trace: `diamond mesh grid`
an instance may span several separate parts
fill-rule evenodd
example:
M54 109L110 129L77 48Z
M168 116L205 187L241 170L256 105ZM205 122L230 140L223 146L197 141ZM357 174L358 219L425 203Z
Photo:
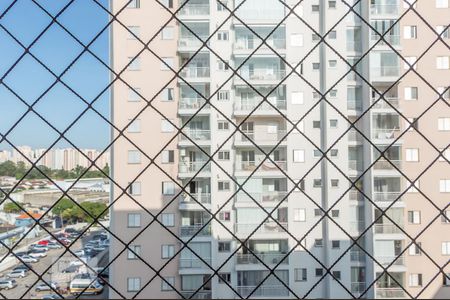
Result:
M23 1L14 0L0 14L0 28L21 48L20 55L1 76L0 84L28 108L7 131L1 132L1 141L22 155L31 166L10 191L0 188L3 195L2 202L9 201L14 203L34 221L28 232L38 227L57 240L54 232L43 226L42 222L61 199L68 198L85 214L93 220L71 244L75 243L94 225L102 227L122 247L118 254L110 257L103 270L113 265L124 252L131 253L154 274L142 279L140 289L134 293L133 298L143 297L143 291L156 280L162 281L182 298L196 298L239 252L245 249L266 271L258 284L244 294L226 279L222 282L239 298L249 298L255 296L264 283L275 278L294 298L307 298L328 277L346 292L348 298L367 297L377 281L386 275L409 298L419 298L439 275L450 279L445 271L448 261L443 265L438 263L434 254L417 242L434 222L447 217L448 203L443 207L417 184L440 159L449 162L445 154L449 144L443 149L435 145L431 136L414 125L439 104L448 110L448 101L444 97L449 91L449 87L442 91L432 84L432 80L415 68L436 44L450 50L449 43L444 37L444 31L439 34L426 18L420 14L414 3L405 2L408 7L382 33L357 9L358 5L370 5L365 1L336 1L348 9L334 25L327 28L318 28L306 22L296 9L308 1L300 0L292 4L278 0L285 8L285 15L266 36L262 36L238 14L239 10L247 1L238 2L233 8L222 0L210 1L211 6L221 4L227 15L206 38L200 36L180 19L180 13L191 0L170 8L162 1L155 0L170 17L148 41L142 39L121 20L121 15L133 1L129 1L114 13L100 0L89 0L95 9L109 16L109 22L87 42L81 39L59 20L78 0L67 1L55 14L48 10L44 1L30 0L40 12L48 16L48 25L29 43L24 43L2 21ZM64 141L74 148L90 162L91 168L100 171L121 194L114 194L104 213L125 196L152 219L125 243L118 234L99 221L101 214L94 216L75 200L69 192L90 168L83 171L67 190L60 188L53 178L37 167L40 159L60 141ZM133 146L149 162L125 186L97 166L97 160L85 155L67 134L88 113L93 113L111 128L114 137L100 154L106 153L121 138ZM34 169L60 190L61 196L38 220L12 197L12 193ZM230 19L241 25L260 41L253 51L237 65L233 66L208 44ZM127 129L149 109L177 129L175 135L153 156L127 136ZM201 43L179 69L173 68L151 45L165 28L174 20ZM291 18L298 20L312 34L318 36L317 43L300 59L291 64L269 41L273 33ZM174 183L179 191L155 214L129 192L133 184L153 166ZM418 54L414 63L409 62L389 39L388 34L408 14L422 21L433 34L433 42ZM173 77L149 100L123 76L127 69L143 55L151 55L173 73ZM432 161L414 177L398 166L387 154L412 127L434 152ZM383 160L407 182L407 188L393 199L387 207L380 207L371 194L364 191L357 183L373 170L374 166ZM203 104L180 126L155 105L155 100L175 79L184 84L202 98ZM33 50L48 30L55 26L64 31L82 49L63 70L56 71L36 55ZM434 100L412 121L388 99L389 92L407 76L416 75L434 94ZM158 161L165 149L180 138L188 141L194 149L207 158L184 185L165 170ZM118 82L131 90L146 104L122 129L96 107L96 103ZM18 125L31 114L47 125L49 130L57 134L57 138L40 157L33 161L26 156L10 137ZM359 55L357 61L351 62L342 54L328 36L350 16L356 18L376 35L376 41ZM62 131L35 108L57 85L63 86L85 105L84 110ZM114 26L126 31L140 45L140 49L119 72L92 49L97 40ZM294 179L273 157L274 152L294 133L299 135L321 155L300 179ZM185 294L162 275L163 270L186 248L208 269L209 277L195 290ZM378 90L369 77L358 69L358 64L366 62L376 46L382 45L397 56L408 68L383 91ZM163 213L183 195L188 195L209 217L187 240L176 234L160 220ZM319 95L310 108L295 121L288 118L284 112L270 101L270 95L294 76ZM231 196L213 212L197 196L189 191L189 184L212 164L236 187ZM437 270L436 275L413 293L404 282L400 282L389 270L407 251L414 244ZM268 208L261 204L244 186L266 162L271 163L281 175L292 186L277 204ZM331 158L331 151L352 132L361 136L366 146L380 155L360 171L355 180ZM355 246L381 271L357 295L332 271ZM99 95L87 98L65 80L65 76L87 52L96 62L110 73L111 81L105 86L101 86ZM7 79L20 62L28 56L53 76L54 80L36 99L26 99L17 92ZM194 85L184 73L190 63L201 51L207 51L227 68L230 76L207 96ZM208 108L233 127L228 137L211 154L187 133L189 123ZM174 238L182 246L161 266L154 266L131 246L154 223L164 228L164 233ZM376 106L384 102L408 126L387 145L380 148L360 125ZM314 284L300 294L276 272L287 258L299 247L325 271L314 279ZM359 243L384 218L409 241L390 263L379 262L373 252ZM226 144L241 135L263 157L241 183L222 164L217 157ZM296 190L321 213L314 225L302 236L296 236L277 218L278 210ZM277 84L271 86L269 92L263 93L251 81L241 74L242 68L264 47L287 68ZM357 236L348 232L343 225L332 216L332 212L352 190L362 195L365 204L380 212ZM412 186L430 205L433 217L424 224L419 232L409 232L388 213L406 194ZM218 217L241 192L265 214L263 221L242 239ZM237 79L262 99L239 123L217 106L214 99L226 84ZM314 170L325 165L337 171L350 185L341 195L336 195L333 204L325 206L300 186ZM261 146L241 127L264 106L269 107L290 126L272 147ZM330 93L352 73L374 94L374 100L354 118L350 118L330 97ZM196 252L189 243L209 229L213 221L235 241L237 246L223 263L216 266ZM268 221L274 224L295 243L276 264L269 264L247 244ZM314 137L301 130L300 125L313 111L324 107L338 114L349 126L329 145L315 142ZM320 87L300 70L315 51L331 51L348 68L331 86ZM350 242L334 260L325 262L304 244L308 235L318 228L331 225L339 229ZM43 276L55 266L49 265L43 272L31 271L37 277L36 282L28 287L20 297L26 298L36 283L43 280L54 293L63 297ZM1 243L19 262L24 263L23 259L14 252L27 235L26 234L12 246ZM103 279L106 286L120 297L127 298L127 294L107 279ZM63 245L64 250L56 260L67 254L77 257L70 245ZM92 266L80 260L90 271L100 275Z

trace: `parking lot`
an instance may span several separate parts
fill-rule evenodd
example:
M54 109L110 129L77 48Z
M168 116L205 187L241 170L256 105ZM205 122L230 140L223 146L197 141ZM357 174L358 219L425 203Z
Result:
M60 249L49 249L46 256L42 258L37 262L28 265L38 274L43 276L41 277L48 283L52 282L56 283L60 290L60 294L67 298L75 298L68 293L68 289L71 281L77 274L86 272L86 267L74 268L71 273L66 273L67 269L77 258L67 251L60 259L59 256L64 252L64 248ZM15 278L17 283L17 287L8 290L4 289L0 291L0 296L6 299L29 298L42 298L44 295L55 294L52 290L48 291L36 291L36 286L43 282L38 280L38 276L31 271L29 271L27 276L23 278ZM89 266L93 268L105 266L108 262L108 251L107 249L92 257L89 257L86 261ZM92 232L85 235L70 247L73 252L84 248L98 232ZM78 298L96 298L101 299L107 298L108 293L106 284L103 291L100 295L82 295ZM4 278L13 268L3 271L0 277ZM43 274L50 265L52 267L44 274ZM17 266L22 264L18 261Z

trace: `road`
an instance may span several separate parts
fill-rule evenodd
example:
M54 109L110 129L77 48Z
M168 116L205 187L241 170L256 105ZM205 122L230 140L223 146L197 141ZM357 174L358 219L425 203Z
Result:
M64 256L59 259L58 258L64 251L64 249L54 249L48 251L48 255L42 259L37 263L32 264L32 267L35 272L40 275L51 265L51 268L41 277L48 282L53 281L58 283L61 288L68 288L70 282L77 273L62 273L61 271L67 267L70 263L72 261L76 260L75 256L68 252L64 254ZM32 272L28 272L28 277L15 279L19 285L13 289L0 291L0 299L16 299L20 298L31 299L40 298L44 295L53 293L53 291L37 292L35 291L35 287L39 282L39 277ZM106 251L88 261L88 264L93 267L104 266L108 263L108 252ZM70 247L72 251L82 249L84 244L91 239L93 234L92 233L87 235ZM102 294L94 296L81 296L78 298L101 299L106 299L108 294L107 287L106 285ZM11 270L6 270L0 277L4 277ZM67 298L74 298L66 294L62 295ZM29 289L30 285L33 288Z

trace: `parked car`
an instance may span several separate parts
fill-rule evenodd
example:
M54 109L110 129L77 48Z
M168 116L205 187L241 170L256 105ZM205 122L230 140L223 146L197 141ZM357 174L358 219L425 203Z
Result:
M80 256L80 257L77 258L79 259L76 259L70 262L69 265L70 266L81 266L85 265L85 264L87 260L88 259L84 256Z
M71 265L73 266L69 266L62 270L61 272L64 273L74 273L78 271L79 270L79 266Z
M29 273L25 270L14 270L7 274L8 279L9 278L23 278L27 276L28 274Z
M64 299L63 297L57 294L46 294L48 295L44 295L40 298L43 299L50 299L48 300L55 299Z
M6 289L6 290L15 288L17 285L17 284L16 280L12 279L0 279L0 289Z
M24 264L20 264L22 265L19 265L15 267L14 267L12 271L21 270L29 271L30 269L30 267Z
M79 257L81 256L85 256L86 254L84 250L81 249L79 250L74 251L74 254Z
M110 240L108 239L104 240L100 243L100 246L107 247L111 246L110 245Z
M47 246L48 245L50 241L48 240L42 240L37 243L39 245Z
M68 246L71 242L69 239L65 238L59 238L59 242L65 246Z
M46 257L47 256L47 252L46 251L34 249L34 250L29 251L28 254L31 257L35 258L39 258Z
M47 245L44 245L38 244L34 246L34 250L35 249L41 250L48 251L48 249Z
M35 288L35 291L39 292L44 291L51 291L52 289L54 290L58 290L59 287L57 283L51 281L46 283L41 281L41 282L38 283Z
M62 245L56 242L57 243L53 242L49 242L51 243L48 243L47 247L50 249L59 249L63 247Z
M100 246L95 246L93 249L93 251L97 251L99 253L107 249L106 247Z
M27 263L36 263L40 260L38 258L30 256L31 255L25 255L20 257L22 261L22 262Z

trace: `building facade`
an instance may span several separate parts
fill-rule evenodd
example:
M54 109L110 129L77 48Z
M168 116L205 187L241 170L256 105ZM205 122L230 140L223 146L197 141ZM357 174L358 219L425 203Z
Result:
M433 87L448 95L448 30L441 44L427 54L429 63L419 62L416 70L430 81L429 85L411 72L405 76L404 57L410 62L422 52L410 38L414 32L425 36L422 53L436 36L411 10L409 18L400 18L407 6L398 0L346 1L249 0L221 1L198 0L182 1L121 1L111 1L112 14L118 14L111 30L111 65L120 78L113 76L112 114L114 125L125 130L122 135L113 130L112 173L117 185L112 186L111 230L121 239L111 240L111 297L164 298L232 298L236 297L297 298L352 298L351 294L371 298L401 298L416 294L426 286L423 296L432 297L438 293L447 293L443 274L435 270L423 271L428 259L409 246L413 234L418 234L439 212L426 198L408 185L440 154L415 132L409 130L406 121L418 117L438 96ZM449 190L448 161L442 158L429 169L442 179L426 175L420 180L420 190L442 210L448 203L444 193ZM437 139L432 143L441 151L448 147L450 110L443 99L425 118L423 134ZM418 241L442 267L448 259L450 245L427 232ZM442 1L436 1L439 8L416 4L416 10L435 22L432 28L444 28L449 10ZM441 231L447 229L445 219L439 217L430 230ZM419 147L420 161L411 160ZM423 222L413 223L418 210ZM439 62L441 69L430 68Z

